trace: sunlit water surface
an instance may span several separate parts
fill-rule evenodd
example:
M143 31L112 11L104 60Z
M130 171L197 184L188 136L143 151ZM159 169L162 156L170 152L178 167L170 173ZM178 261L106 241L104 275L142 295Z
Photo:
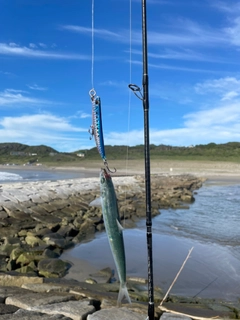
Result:
M175 277L191 247L194 247L193 251L171 292L175 294L193 297L200 297L219 298L229 300L234 300L240 297L240 198L240 185L217 185L206 183L195 195L196 201L187 210L161 210L161 214L153 219L153 250L154 272L154 284L158 285L166 291ZM141 220L135 229L125 229L124 237L127 265L127 276L138 276L147 278L147 255L145 221ZM63 255L66 259L77 258L85 260L98 268L109 266L113 269L115 268L107 238L106 232L96 234L93 240L77 246Z

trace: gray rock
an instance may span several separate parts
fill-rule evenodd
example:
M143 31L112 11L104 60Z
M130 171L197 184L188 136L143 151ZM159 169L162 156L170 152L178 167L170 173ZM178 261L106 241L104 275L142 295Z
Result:
M134 320L146 320L147 316L148 315L143 315L132 311L124 307L123 308L119 308L113 307L113 308L101 310L96 312L93 314L88 316L87 319L88 320Z
M92 274L90 274L90 279L94 281L96 282L94 283L109 283L113 275L113 273L111 269L112 268L106 268L101 270L96 273Z
M19 232L19 226L17 225L11 225L9 228L9 218L5 219L0 220L0 224L5 227L3 228L1 228L1 237L8 236L13 236Z
M8 215L15 218L15 219L23 221L24 220L29 220L31 218L30 214L23 211L13 211L8 210Z
M1 286L0 289L0 301L1 303L5 302L6 298L9 297L13 296L22 295L29 293L29 290L26 290L26 289L13 286Z
M71 266L72 265L67 262L63 261L60 259L42 259L38 264L38 266L39 274L45 277L50 278L59 277L63 277Z
M14 271L21 273L30 275L28 274L30 274L34 276L38 275L37 274L37 270L35 265L34 262L31 262L29 265L18 268L13 269L16 270Z
M14 313L10 315L9 314L1 315L0 316L0 320L42 320L71 320L71 318L63 316L64 315L52 315L36 312L29 311L20 309Z
M43 292L69 292L69 290L70 286L58 284L50 283L34 284L30 283L28 284L23 284L22 287L23 288L36 292L40 293Z
M56 304L56 303L65 302L72 300L76 300L74 295L73 294L63 293L57 293L53 292L47 293L37 293L29 291L27 293L10 296L6 298L5 303L7 305L13 305L22 309L26 309L31 310L35 307L43 305ZM36 310L34 311L38 311L40 310Z
M79 230L76 229L73 224L69 224L69 223L65 226L66 225L60 226L62 227L58 230L58 234L59 234L64 237L74 237L78 234Z
M6 211L0 211L0 219L3 219L8 217L8 215Z
M0 318L1 320L1 315L4 314L4 315L8 314L12 314L18 310L20 308L10 305L6 305L2 303L0 303ZM10 315L9 318L10 320Z
M65 249L64 248L66 247L67 243L66 239L61 235L57 233L48 233L50 234L46 234L43 238L43 241L48 245L52 245L57 247Z
M10 255L12 251L13 250L20 246L19 244L13 244L15 245L7 244L3 244L5 245L1 245L0 248L0 254L3 255L10 256Z
M81 229L80 228L83 222L83 218L82 217L79 217L75 218L75 219L73 223L73 224L77 229Z
M60 257L60 253L59 255L58 253L51 250L47 248L46 248L43 253L42 255L46 258L51 258L53 259L58 258Z
M59 225L57 224L61 223L61 219L57 217L55 217L51 215L47 215L46 212L42 213L44 212L40 212L38 213L34 213L32 216L33 219L44 224L45 225ZM35 208L34 211L36 210Z
M17 259L24 251L24 249L20 247L16 247L18 248L13 249L10 255L10 260L17 260Z
M37 237L32 235L28 235L25 239L25 241L29 246L34 247L39 246L44 244L44 243L41 239Z
M43 278L32 276L20 275L17 273L1 273L0 271L0 287L3 286L15 286L20 287L24 284L31 283L43 283Z
M22 252L24 253L20 254L16 261L17 264L21 264L21 266L24 266L29 264L34 261L37 262L39 262L42 258L43 260L43 257L36 254L37 253L31 252Z
M174 314L165 312L165 314L164 312L160 318L162 320L191 320L191 318L183 315Z
M89 301L84 300L82 301L70 301L62 303L57 303L39 306L37 307L30 308L30 310L36 311L49 314L50 315L57 314L61 314L70 317L70 319L77 320L85 320L88 315L94 313L95 311L95 307L89 303L91 302Z

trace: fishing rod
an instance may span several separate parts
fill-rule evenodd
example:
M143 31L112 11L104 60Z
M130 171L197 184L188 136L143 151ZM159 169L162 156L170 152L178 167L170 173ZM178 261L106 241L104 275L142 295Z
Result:
M149 91L148 62L147 37L147 19L146 4L146 0L142 0L142 40L143 62L143 80L142 78L143 94L140 89L137 85L129 84L129 87L139 99L141 99L143 103L144 117L144 143L145 165L145 182L146 204L146 222L147 240L148 262L148 295L149 299L148 308L148 320L154 320L154 297L153 274L153 266L152 243L152 225L151 202L151 190L150 167L150 159L149 136Z

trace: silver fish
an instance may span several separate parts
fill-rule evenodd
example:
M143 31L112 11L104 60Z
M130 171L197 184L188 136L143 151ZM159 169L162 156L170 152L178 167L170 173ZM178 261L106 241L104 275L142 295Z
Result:
M122 231L123 229L120 223L120 219L119 214L117 200L113 183L110 175L107 170L103 168L100 174L100 182L101 200L103 217L106 230L110 246L113 256L118 274L119 279L120 283L120 287L118 296L117 305L120 306L122 301L125 296L129 303L131 303L126 284L126 269L125 254L123 236Z

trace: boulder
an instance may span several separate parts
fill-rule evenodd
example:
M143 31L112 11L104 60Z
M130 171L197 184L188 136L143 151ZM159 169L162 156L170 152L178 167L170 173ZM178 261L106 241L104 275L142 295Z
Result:
M50 259L44 259L40 261L39 260L38 267L39 274L47 278L57 278L62 277L66 274L68 270L71 266L71 264L60 259L54 259L48 258Z

